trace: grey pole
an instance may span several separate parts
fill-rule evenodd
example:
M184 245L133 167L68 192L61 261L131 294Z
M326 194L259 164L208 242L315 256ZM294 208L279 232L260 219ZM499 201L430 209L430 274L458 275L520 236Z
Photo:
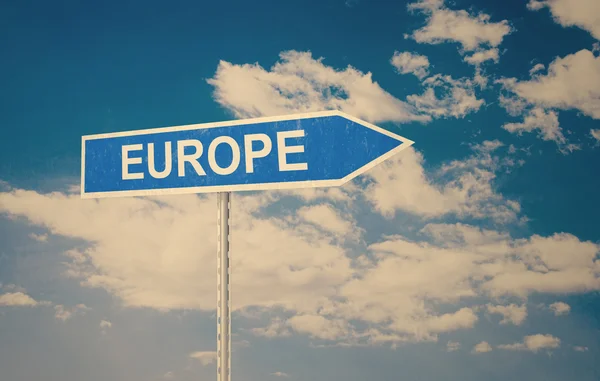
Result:
M230 381L231 345L231 328L230 324L231 318L230 302L229 257L229 224L230 202L230 192L218 192L218 240L217 281L217 381Z

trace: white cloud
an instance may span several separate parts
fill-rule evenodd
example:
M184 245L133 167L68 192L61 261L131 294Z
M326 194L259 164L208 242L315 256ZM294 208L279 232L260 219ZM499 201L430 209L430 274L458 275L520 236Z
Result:
M554 303L553 303L549 306L552 311L553 309L555 316L565 315L570 313L571 307L567 304L563 302L556 302Z
M30 232L29 237L39 242L46 242L48 238L48 235L46 234L41 234L31 233Z
M395 52L390 62L401 74L407 74L412 73L417 77L421 79L429 75L428 69L430 65L428 58L426 56L414 53L408 52Z
M558 146L562 153L567 153L579 149L579 146L572 144L568 144L566 139L559 124L558 115L555 111L545 110L539 107L534 107L528 111L521 123L506 123L501 127L508 131L520 135L525 132L530 133L534 131L538 131L538 136L545 141L554 141Z
M289 378L290 376L289 374L279 371L271 373L272 376L278 377Z
M198 360L203 366L207 366L212 364L216 362L217 358L217 353L214 351L198 351L189 354L189 357Z
M582 346L574 346L573 349L578 352L584 352L588 351L588 347Z
M481 50L477 51L470 55L465 57L464 61L472 65L479 65L485 62L490 60L496 63L499 61L499 52L498 48L491 48L493 49Z
M339 213L333 206L326 204L318 204L300 208L297 213L301 219L309 223L317 225L322 229L330 232L336 235L344 237L353 235L357 237L360 233L358 227L356 227L351 218L342 216Z
M321 59L314 59L310 52L285 51L280 54L280 61L268 71L257 64L236 65L225 61L220 62L215 76L207 81L215 88L214 93L215 100L221 105L232 111L238 117L272 116L297 112L309 112L330 109L337 109L371 122L394 121L392 122L429 121L430 117L418 114L414 107L394 97L380 87L378 83L373 81L371 73L363 73L350 66L343 70L337 70L324 64Z
M481 342L474 346L473 353L485 353L493 351L491 346L488 342L484 341Z
M531 68L529 72L530 76L532 76L537 73L545 69L545 65L538 63Z
M597 141L600 142L600 129L591 129L590 131L590 135Z
M493 22L489 15L483 13L471 14L464 10L452 10L446 7L443 0L421 0L408 5L409 10L419 10L427 15L427 24L414 32L409 36L419 43L437 44L445 42L458 42L464 51L473 51L487 47L494 48L501 44L503 38L511 32L511 28L506 20L498 22Z
M55 318L64 322L70 319L75 316L82 316L86 314L86 312L90 310L90 308L83 304L79 304L71 308L67 308L63 305L59 304L54 306L55 312Z
M446 345L446 349L449 353L450 352L456 351L460 349L460 342L448 341Z
M523 342L505 345L499 345L498 348L509 350L525 350L530 351L535 353L543 349L554 349L560 347L561 340L551 335L547 334L535 334L537 335L526 336Z
M175 376L174 372L170 371L168 372L166 372L163 376L163 378L168 379L173 379Z
M9 293L0 294L0 306L18 306L33 307L41 304L30 296L22 292L7 292Z
M426 173L423 167L424 157L411 148L375 168L365 175L375 181L366 190L366 197L380 213L389 218L393 217L397 211L409 212L427 218L437 218L454 213L460 217L491 218L499 222L508 222L516 220L521 207L515 201L507 200L495 191L493 185L495 174L504 164L491 154L501 145L497 142L486 142L482 145L474 147L475 154L461 161L454 161L441 167L432 173Z
M287 323L294 331L301 333L309 334L311 337L326 340L336 340L346 337L349 333L349 328L346 322L340 319L328 319L322 316L316 315L297 315L288 320Z
M600 119L600 57L595 57L592 51L584 49L573 54L556 58L549 66L546 75L535 75L531 80L519 81L513 78L498 80L504 87L529 104L544 108L551 108L565 110L575 109L595 119Z
M101 320L100 325L99 323L100 328L110 328L112 327L112 323L109 321L105 320Z
M544 1L536 0L530 0L527 6L530 10L536 11L545 7L549 8L555 22L564 27L576 26L591 33L593 37L600 40L600 3L596 0L548 0Z
M487 308L488 313L493 314L499 314L503 316L503 318L500 322L500 324L506 324L511 323L515 325L521 325L525 320L527 316L527 309L526 305L519 306L515 304L511 304L506 306L498 305L489 305L488 303Z
M469 78L454 79L450 76L446 75L437 74L424 80L422 83L425 87L425 91L420 95L411 95L407 96L407 102L412 105L421 112L428 114L435 118L449 117L460 118L464 118L467 114L478 111L484 103L483 99L478 99L474 91L474 84Z

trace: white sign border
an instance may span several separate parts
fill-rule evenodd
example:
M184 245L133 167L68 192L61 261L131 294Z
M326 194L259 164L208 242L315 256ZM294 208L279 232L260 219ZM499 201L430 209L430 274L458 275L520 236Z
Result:
M342 185L395 155L414 144L414 142L401 136L337 110L258 118L234 120L228 121L147 129L82 136L81 169L81 199L88 199L165 195L246 191L252 191L334 187ZM137 190L98 192L84 192L85 176L85 143L90 140L129 136L135 136L171 132L243 125L250 125L262 123L306 119L311 118L328 117L330 116L339 116L404 143L363 166L341 179L330 180L305 181L247 184L172 188Z

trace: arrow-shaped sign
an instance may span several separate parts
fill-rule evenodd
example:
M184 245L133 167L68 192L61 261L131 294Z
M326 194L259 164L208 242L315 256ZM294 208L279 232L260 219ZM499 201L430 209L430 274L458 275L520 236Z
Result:
M413 144L410 140L338 111L312 113L241 120L82 136L82 185L81 194L83 198L240 191L340 186Z

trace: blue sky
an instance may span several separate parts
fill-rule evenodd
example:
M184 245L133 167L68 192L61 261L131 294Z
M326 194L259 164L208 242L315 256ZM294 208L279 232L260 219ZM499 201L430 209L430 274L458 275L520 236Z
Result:
M81 135L333 109L337 109L416 141L414 146L339 189L234 194L232 216L234 379L239 380L475 380L597 380L600 333L600 235L598 192L600 185L600 9L596 0L499 1L469 0L372 1L352 0L237 2L154 1L50 2L32 1L4 2L0 7L2 36L0 143L0 367L1 380L202 380L215 378L216 199L213 195L81 200L79 190Z

